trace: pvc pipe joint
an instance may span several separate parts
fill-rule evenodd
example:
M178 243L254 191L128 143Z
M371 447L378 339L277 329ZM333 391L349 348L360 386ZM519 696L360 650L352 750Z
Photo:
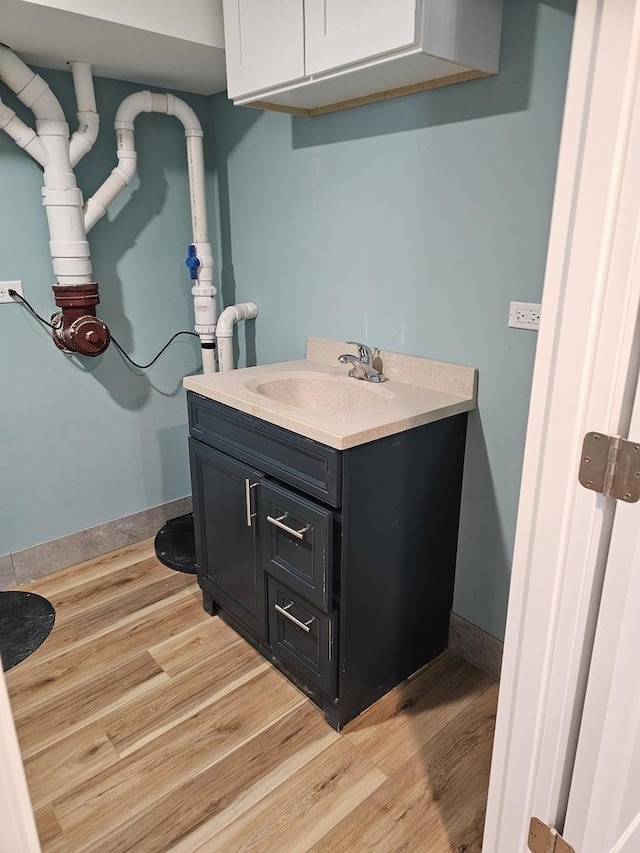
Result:
M255 318L258 314L258 306L254 301L227 307L221 314L216 327L216 335L218 346L218 368L222 372L234 369L233 352L233 327L238 321Z

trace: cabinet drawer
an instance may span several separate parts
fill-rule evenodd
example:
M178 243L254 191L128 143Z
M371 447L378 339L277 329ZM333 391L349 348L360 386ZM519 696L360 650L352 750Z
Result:
M263 482L261 489L261 502L263 557L263 568L272 575L280 579L290 588L323 610L330 610L332 602L333 513L329 510L312 503L272 483Z
M315 686L327 696L332 697L334 693L335 673L333 641L334 615L322 613L314 607L301 599L273 578L268 577L268 618L269 644L278 657L301 674L310 686Z
M340 506L341 460L339 451L196 394L189 391L188 398L190 432L192 436L246 463L257 466L263 471L296 488L333 506Z

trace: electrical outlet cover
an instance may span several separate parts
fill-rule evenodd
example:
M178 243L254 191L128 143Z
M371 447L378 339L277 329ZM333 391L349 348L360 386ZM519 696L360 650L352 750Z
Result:
M538 330L540 321L541 307L541 303L517 302L511 302L510 307L508 323L509 327L521 329Z
M8 292L9 289L15 290L19 295L24 295L22 282L18 280L16 281L0 281L0 304L5 303L15 303L19 301L10 296Z

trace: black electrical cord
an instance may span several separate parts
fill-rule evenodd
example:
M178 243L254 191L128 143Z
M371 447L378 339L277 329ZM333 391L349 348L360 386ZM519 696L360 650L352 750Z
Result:
M39 315L27 300L23 296L13 289L9 288L7 292L11 297L15 299L19 299L22 304L26 307L35 318L45 325L52 329L54 328L52 324Z
M130 357L115 338L111 335L111 340L115 347L128 362L137 368L145 370L152 366L160 357L176 338L183 335L198 337L197 333L189 331L180 331L175 333L148 364L143 365L136 362ZM17 298L30 312L36 319L48 327L54 329L53 324L41 317L24 297L16 291L8 288L7 292L13 299Z
M172 336L169 340L149 363L145 365L138 364L127 354L115 338L111 337L111 341L124 358L134 366L140 369L147 369L152 366L178 336L183 335L198 337L198 336L195 332L187 331L179 331Z

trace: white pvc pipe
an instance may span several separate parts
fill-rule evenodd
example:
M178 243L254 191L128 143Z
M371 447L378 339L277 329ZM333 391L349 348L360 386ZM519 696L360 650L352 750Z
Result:
M254 319L258 314L258 305L254 302L247 302L227 307L220 316L216 328L216 332L218 355L218 368L220 372L234 369L233 354L233 330L236 323L241 320Z
M195 329L202 343L203 372L215 372L215 354L210 345L214 343L217 318L216 289L213 283L213 258L208 236L203 145L203 132L196 114L188 104L173 95L154 93L144 90L130 95L121 102L116 114L114 125L116 131L118 164L107 178L85 205L84 223L87 233L104 216L109 206L132 180L137 171L137 157L134 134L134 122L140 113L157 113L176 116L184 126L186 141L192 228L192 238L199 264L197 268L197 280L191 291L194 298Z
M86 224L87 232L103 216L107 208L133 178L137 167L135 145L133 133L135 119L142 113L157 113L176 116L182 123L187 141L187 155L191 208L193 243L208 243L203 144L203 131L196 114L187 103L170 94L157 94L145 90L133 94L124 99L117 111L114 124L117 136L118 165L114 170L117 180L105 182L86 204L87 215ZM96 206L95 201L99 202L102 211ZM123 164L123 158L131 162Z
M71 137L70 146L70 158L72 166L76 165L84 155L91 150L97 138L99 127L99 117L97 111L91 65L84 62L74 61L69 63L71 67L77 106L78 128Z
M36 131L42 148L32 139L29 143L44 168L44 184L42 195L50 230L50 247L54 271L58 285L73 285L92 281L92 271L82 208L82 195L77 185L70 158L69 143L69 129L61 106L47 83L7 47L0 44L0 77L26 107L32 110L36 119ZM5 129L13 138L24 130L5 112Z
M133 179L137 170L137 158L133 130L117 129L116 136L118 165L114 168L109 176L92 196L86 201L84 213L84 225L87 233L105 214L110 205Z
M23 61L7 47L0 43L0 78L29 109L31 109L37 119L57 120L66 123L64 113L57 99L45 81L31 70Z
M16 143L19 147L23 149L44 168L48 160L48 155L42 142L37 135L34 130L27 125L18 118L13 110L7 106L0 99L0 129L5 131Z
M203 374L214 373L216 369L215 350L210 348L202 348L201 351L202 360Z

